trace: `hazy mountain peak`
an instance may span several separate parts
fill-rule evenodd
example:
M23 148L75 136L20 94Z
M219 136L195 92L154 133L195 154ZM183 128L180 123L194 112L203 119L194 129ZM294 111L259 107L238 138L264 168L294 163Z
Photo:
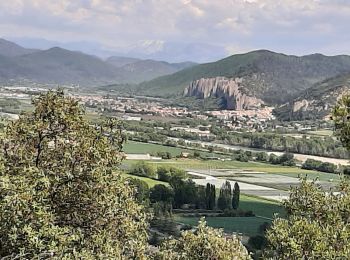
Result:
M2 38L0 38L0 55L4 56L11 57L19 56L31 53L38 51L37 50L31 49L27 49L20 46L15 43L14 43Z

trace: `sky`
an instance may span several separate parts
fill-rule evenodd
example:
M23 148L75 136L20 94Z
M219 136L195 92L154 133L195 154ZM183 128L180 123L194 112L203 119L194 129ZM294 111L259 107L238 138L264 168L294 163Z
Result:
M12 40L27 47L48 48L55 45L83 51L103 57L118 55L160 59L175 62L189 60L199 62L212 61L230 55L260 49L267 49L288 54L301 55L315 53L322 53L327 55L350 54L350 0L12 0L0 1L0 37Z

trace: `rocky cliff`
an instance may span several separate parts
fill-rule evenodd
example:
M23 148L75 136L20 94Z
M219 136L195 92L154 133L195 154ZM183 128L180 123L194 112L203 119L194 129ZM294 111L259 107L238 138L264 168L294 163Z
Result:
M322 82L314 85L314 86L307 90L298 97L283 105L275 109L274 113L279 119L284 120L292 120L327 119L329 116L338 99L345 94L349 94L350 86L350 75L343 75Z
M184 96L195 97L201 99L205 99L210 97L219 98L223 100L224 105L223 109L236 110L241 110L257 108L261 106L264 102L260 99L248 94L247 90L242 84L242 79L238 78L215 77L213 78L203 78L191 82L188 87L185 88L184 92Z

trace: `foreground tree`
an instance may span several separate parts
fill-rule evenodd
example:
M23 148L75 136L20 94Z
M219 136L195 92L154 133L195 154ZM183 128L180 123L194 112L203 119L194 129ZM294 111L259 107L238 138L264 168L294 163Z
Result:
M196 231L185 231L181 233L181 236L178 240L174 239L170 239L166 241L161 245L160 250L154 257L154 259L165 260L209 260L240 260L251 259L247 251L238 238L234 237L224 237L222 230L214 229L206 226L204 219L201 219Z
M287 219L276 219L271 228L267 233L267 238L269 242L269 249L266 256L271 259L350 259L350 246L349 248L350 232L349 220L350 212L350 187L348 183L343 182L338 188L338 192L325 192L320 186L303 178L299 187L292 188L289 201L284 202L288 214Z
M137 203L143 203L146 205L150 204L149 203L150 197L150 190L148 184L144 181L139 179L133 178L128 178L128 180L129 184L135 188L135 190L136 190L134 195L136 200L139 202Z
M300 187L291 188L290 199L284 203L288 214L287 219L276 219L271 228L267 233L267 237L269 244L269 249L266 254L266 257L273 259L350 259L350 249L349 245L350 237L350 188L349 183L343 180L335 189L327 192L314 182L307 181L304 177L301 181ZM341 98L333 111L333 119L335 123L335 134L349 151L350 147L350 96L345 95Z
M147 242L147 217L142 206L133 199L135 190L114 170L124 156L121 152L123 137L116 121L110 120L99 126L93 127L83 118L84 112L76 100L65 97L62 91L50 91L33 100L35 108L33 112L21 116L19 120L9 124L1 141L0 168L0 257L34 259L40 258L73 259L90 259L94 258L113 259L144 259Z
M345 148L349 151L350 151L350 95L345 95L340 98L335 107L332 114L332 118L334 122L335 126L335 134L340 140Z

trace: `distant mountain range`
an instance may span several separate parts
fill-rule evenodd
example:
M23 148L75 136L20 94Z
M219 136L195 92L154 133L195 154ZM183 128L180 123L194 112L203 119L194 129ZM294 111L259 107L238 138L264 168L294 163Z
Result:
M20 46L12 42L0 38L0 55L9 57L13 57L28 54L33 53L39 50L31 49L27 49Z
M228 50L219 42L216 44L210 44L203 42L184 42L156 40L142 40L136 41L129 45L122 45L118 47L114 46L106 45L99 41L86 40L84 41L67 41L69 42L54 41L42 38L20 37L11 37L9 40L27 48L40 49L48 49L55 46L58 47L73 51L78 51L97 56L104 59L113 56L131 57L146 60L146 59L167 61L172 63L176 62L191 61L202 63L204 62L215 61L228 55Z
M318 54L309 55L300 57L281 54L265 50L260 50L244 54L234 55L216 62L198 65L178 72L173 74L154 79L148 82L141 83L138 87L137 92L146 94L155 93L161 96L177 95L181 95L184 91L193 81L205 78L225 77L228 78L239 78L241 82L240 86L241 90L247 94L261 99L268 104L283 104L303 91L312 86L316 83L340 74L350 72L350 56L335 56L331 57Z
M172 74L186 68L193 67L197 63L190 62L174 63L170 63L162 61L148 60L143 60L134 58L124 57L115 57L115 56L107 59L106 61L114 66L123 70L126 78L131 79L127 82L134 83L145 81L148 81L155 78L165 75Z
M92 86L115 83L137 83L157 77L173 73L195 64L190 62L184 63L177 63L173 64L161 61L149 60L144 60L122 57L113 57L103 60L94 56L75 51L71 51L58 47L54 47L46 50L27 49L13 43L0 38L0 81L7 81L11 79L25 79L41 83L68 84L79 84L88 86Z
M267 105L276 107L275 114L280 118L286 120L299 120L317 118L321 118L327 115L339 96L348 91L350 84L350 56L343 55L335 56L325 56L321 54L314 54L299 57L277 53L266 50L260 50L242 54L234 55L218 61L199 65L191 62L175 63L116 56L110 57L105 60L85 53L55 47L47 50L27 49L6 40L0 39L0 83L13 79L26 79L41 83L70 84L78 84L86 86L108 85L104 89L112 89L140 95L181 98L186 97L200 99L213 98L218 100L221 108L226 109L245 109L256 108Z

